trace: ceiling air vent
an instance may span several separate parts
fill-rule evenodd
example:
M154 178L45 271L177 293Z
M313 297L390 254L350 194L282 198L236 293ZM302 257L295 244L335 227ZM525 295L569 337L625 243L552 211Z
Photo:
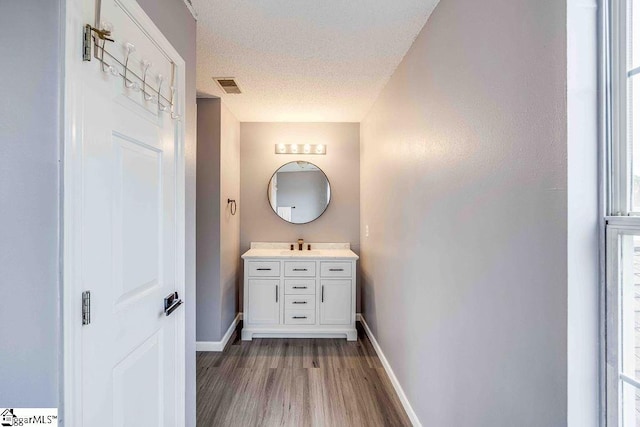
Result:
M234 78L214 78L214 79L225 93L230 94L240 94L242 93Z

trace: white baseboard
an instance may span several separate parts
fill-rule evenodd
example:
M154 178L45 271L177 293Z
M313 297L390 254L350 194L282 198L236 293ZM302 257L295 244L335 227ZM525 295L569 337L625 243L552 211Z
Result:
M196 351L202 351L219 352L223 351L227 343L231 337L238 323L242 318L242 313L238 313L232 322L225 334L220 341L196 341Z
M357 313L357 320L360 321L365 331L377 354L382 363L385 370L413 426L422 427L422 425L419 420L410 403L391 367L376 339L361 313Z

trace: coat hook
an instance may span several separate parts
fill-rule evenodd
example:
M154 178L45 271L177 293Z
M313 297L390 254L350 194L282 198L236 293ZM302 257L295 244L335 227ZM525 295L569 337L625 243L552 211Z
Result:
M164 80L164 76L160 73L157 77L159 84L157 92L158 100L158 109L161 111L165 111L167 110L167 106L162 104L160 100L161 99L161 95L162 85Z
M143 69L143 83L142 90L144 95L144 99L147 101L154 101L155 99L155 95L151 94L150 96L147 92L147 86L146 81L149 68L151 68L153 64L148 59L147 61L146 59L142 61Z
M125 87L130 88L134 90L139 90L139 85L128 78L128 64L130 57L131 53L135 51L135 45L130 42L125 43L126 54L124 64L124 79Z

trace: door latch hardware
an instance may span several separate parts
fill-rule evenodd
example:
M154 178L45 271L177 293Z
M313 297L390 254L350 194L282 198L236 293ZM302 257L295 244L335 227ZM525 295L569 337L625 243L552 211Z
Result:
M166 317L173 313L179 306L183 304L182 300L178 298L178 292L175 292L164 298L164 310Z
M91 308L90 291L85 291L83 292L82 293L82 325L89 325L91 321L91 316L90 314Z

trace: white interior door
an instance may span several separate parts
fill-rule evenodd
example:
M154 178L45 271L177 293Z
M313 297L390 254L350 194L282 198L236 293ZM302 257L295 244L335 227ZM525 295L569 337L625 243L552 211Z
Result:
M184 307L179 307L169 315L165 314L164 298L177 291L183 299L184 284L182 130L166 99L174 99L177 112L183 95L183 62L135 2L128 0L102 0L98 26L112 27L113 42L105 42L106 49L116 58L104 57L110 68L94 57L88 62L82 60L81 49L67 59L68 71L74 78L68 97L67 113L71 122L65 178L65 209L71 210L68 224L71 252L66 249L72 268L65 268L71 281L69 289L74 295L70 303L79 301L81 291L91 291L90 322L68 339L77 339L74 392L67 404L74 408L68 425L99 426L170 427L184 425ZM81 31L77 19L94 25L96 13L93 0L71 0L68 24ZM130 80L124 78L127 55L128 71L146 77L147 95L141 90L143 83L128 73ZM81 319L69 319L72 331Z

